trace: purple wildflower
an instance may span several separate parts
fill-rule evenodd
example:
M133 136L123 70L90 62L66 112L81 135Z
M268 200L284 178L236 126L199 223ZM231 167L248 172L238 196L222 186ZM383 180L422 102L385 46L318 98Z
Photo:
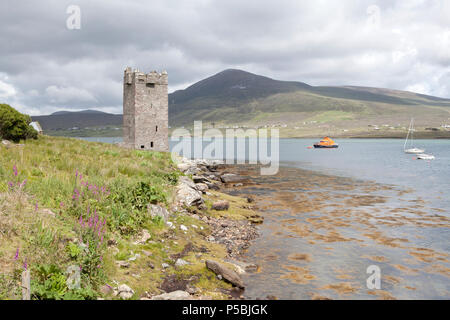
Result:
M17 166L15 164L13 167L14 176L17 176L18 174Z
M35 211L38 211L38 203L36 200L35 207Z
M28 264L27 265L27 261L26 257L23 265L23 266L25 270L27 270Z
M15 255L14 261L15 260L17 260L19 256L19 248L17 248Z

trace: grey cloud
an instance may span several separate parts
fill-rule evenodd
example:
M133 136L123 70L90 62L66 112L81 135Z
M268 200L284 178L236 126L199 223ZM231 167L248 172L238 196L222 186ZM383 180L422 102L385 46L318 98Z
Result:
M22 111L34 114L43 114L61 109L81 109L92 108L120 113L122 100L122 71L128 65L147 71L154 69L169 71L170 90L179 89L226 68L239 68L280 79L303 81L315 85L340 85L345 84L410 89L450 98L448 82L450 71L450 3L445 0L429 0L393 1L389 0L337 1L328 0L306 1L217 1L207 0L187 1L163 0L159 1L79 0L42 0L38 2L2 0L0 4L0 41L3 45L0 50L0 99L14 104ZM66 25L66 8L73 3L81 7L81 30L67 30Z

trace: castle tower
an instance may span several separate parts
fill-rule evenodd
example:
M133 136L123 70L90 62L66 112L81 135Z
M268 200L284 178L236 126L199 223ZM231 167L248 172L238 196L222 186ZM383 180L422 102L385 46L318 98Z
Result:
M124 73L123 110L123 135L124 145L130 148L146 150L165 151L169 151L168 138L168 76L166 71L160 73L153 71L147 74L132 69L127 67Z

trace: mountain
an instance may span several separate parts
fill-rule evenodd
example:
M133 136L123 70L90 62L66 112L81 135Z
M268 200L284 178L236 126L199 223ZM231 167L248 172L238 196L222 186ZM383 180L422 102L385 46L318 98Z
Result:
M351 86L311 86L303 82L281 81L239 70L229 69L196 83L188 88L174 92L169 97L170 101L169 114L171 125L175 126L192 124L193 120L201 120L208 122L222 123L263 124L268 121L295 123L317 116L321 113L328 112L340 113L341 116L354 119L360 116L367 118L402 114L407 118L414 115L421 115L426 111L436 115L436 117L448 115L448 110L438 109L450 107L450 100L408 92L388 89ZM409 107L413 108L410 116L407 111Z
M38 116L32 116L32 120L40 123L44 131L61 130L69 129L75 127L84 128L88 127L111 126L119 127L122 126L122 115L107 113L95 110L84 110L82 111L73 112L65 111L59 111L50 115Z
M179 90L169 94L169 121L172 128L180 126L192 126L194 120L201 120L208 126L214 125L218 127L231 126L279 126L285 128L289 136L303 136L311 134L320 134L329 129L353 132L367 132L368 125L401 129L409 124L411 117L416 118L416 127L437 127L445 123L450 123L450 99L440 98L416 93L390 89L352 86L312 86L302 82L276 80L237 69L228 69L198 82L183 90ZM61 130L77 127L81 128L113 126L118 127L122 125L122 115L115 115L93 110L86 110L77 112L60 111L48 116L36 116L32 119L40 122L44 130Z

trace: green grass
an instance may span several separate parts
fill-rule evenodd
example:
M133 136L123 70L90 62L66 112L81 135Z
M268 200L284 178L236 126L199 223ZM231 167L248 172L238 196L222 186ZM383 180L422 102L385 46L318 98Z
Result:
M207 224L184 214L173 212L169 218L176 228L169 228L161 219L151 218L146 205L151 202L168 207L171 203L175 186L181 173L175 168L168 153L128 150L112 145L58 137L40 136L38 140L26 141L22 145L0 146L0 299L21 299L20 279L25 263L31 272L32 299L95 299L99 297L118 299L100 291L103 285L127 284L135 291L134 300L148 293L153 294L161 293L159 288L165 277L173 275L184 278L198 277L194 284L201 294L216 299L226 298L219 288L231 288L229 284L219 280L205 266L204 259L223 260L227 254L226 247L204 240L211 232ZM229 219L252 218L250 210L243 209L244 200L229 196L232 202ZM81 288L69 288L65 284L69 276L66 272L68 267L81 268ZM182 258L191 263L183 268L174 268L172 256L180 253L188 243L197 248ZM99 217L100 225L104 218L108 227L98 229L103 238L94 227L86 227L90 217L94 218L94 213ZM142 244L136 243L144 228L152 236L149 242ZM136 254L140 256L126 268L118 267L117 260L127 261ZM98 186L98 196L88 189L86 184ZM182 223L190 230L186 233L180 229ZM161 263L167 263L172 266L166 270ZM107 246L108 239L117 244ZM208 210L206 214L219 215ZM215 197L220 197L219 193L214 192Z

